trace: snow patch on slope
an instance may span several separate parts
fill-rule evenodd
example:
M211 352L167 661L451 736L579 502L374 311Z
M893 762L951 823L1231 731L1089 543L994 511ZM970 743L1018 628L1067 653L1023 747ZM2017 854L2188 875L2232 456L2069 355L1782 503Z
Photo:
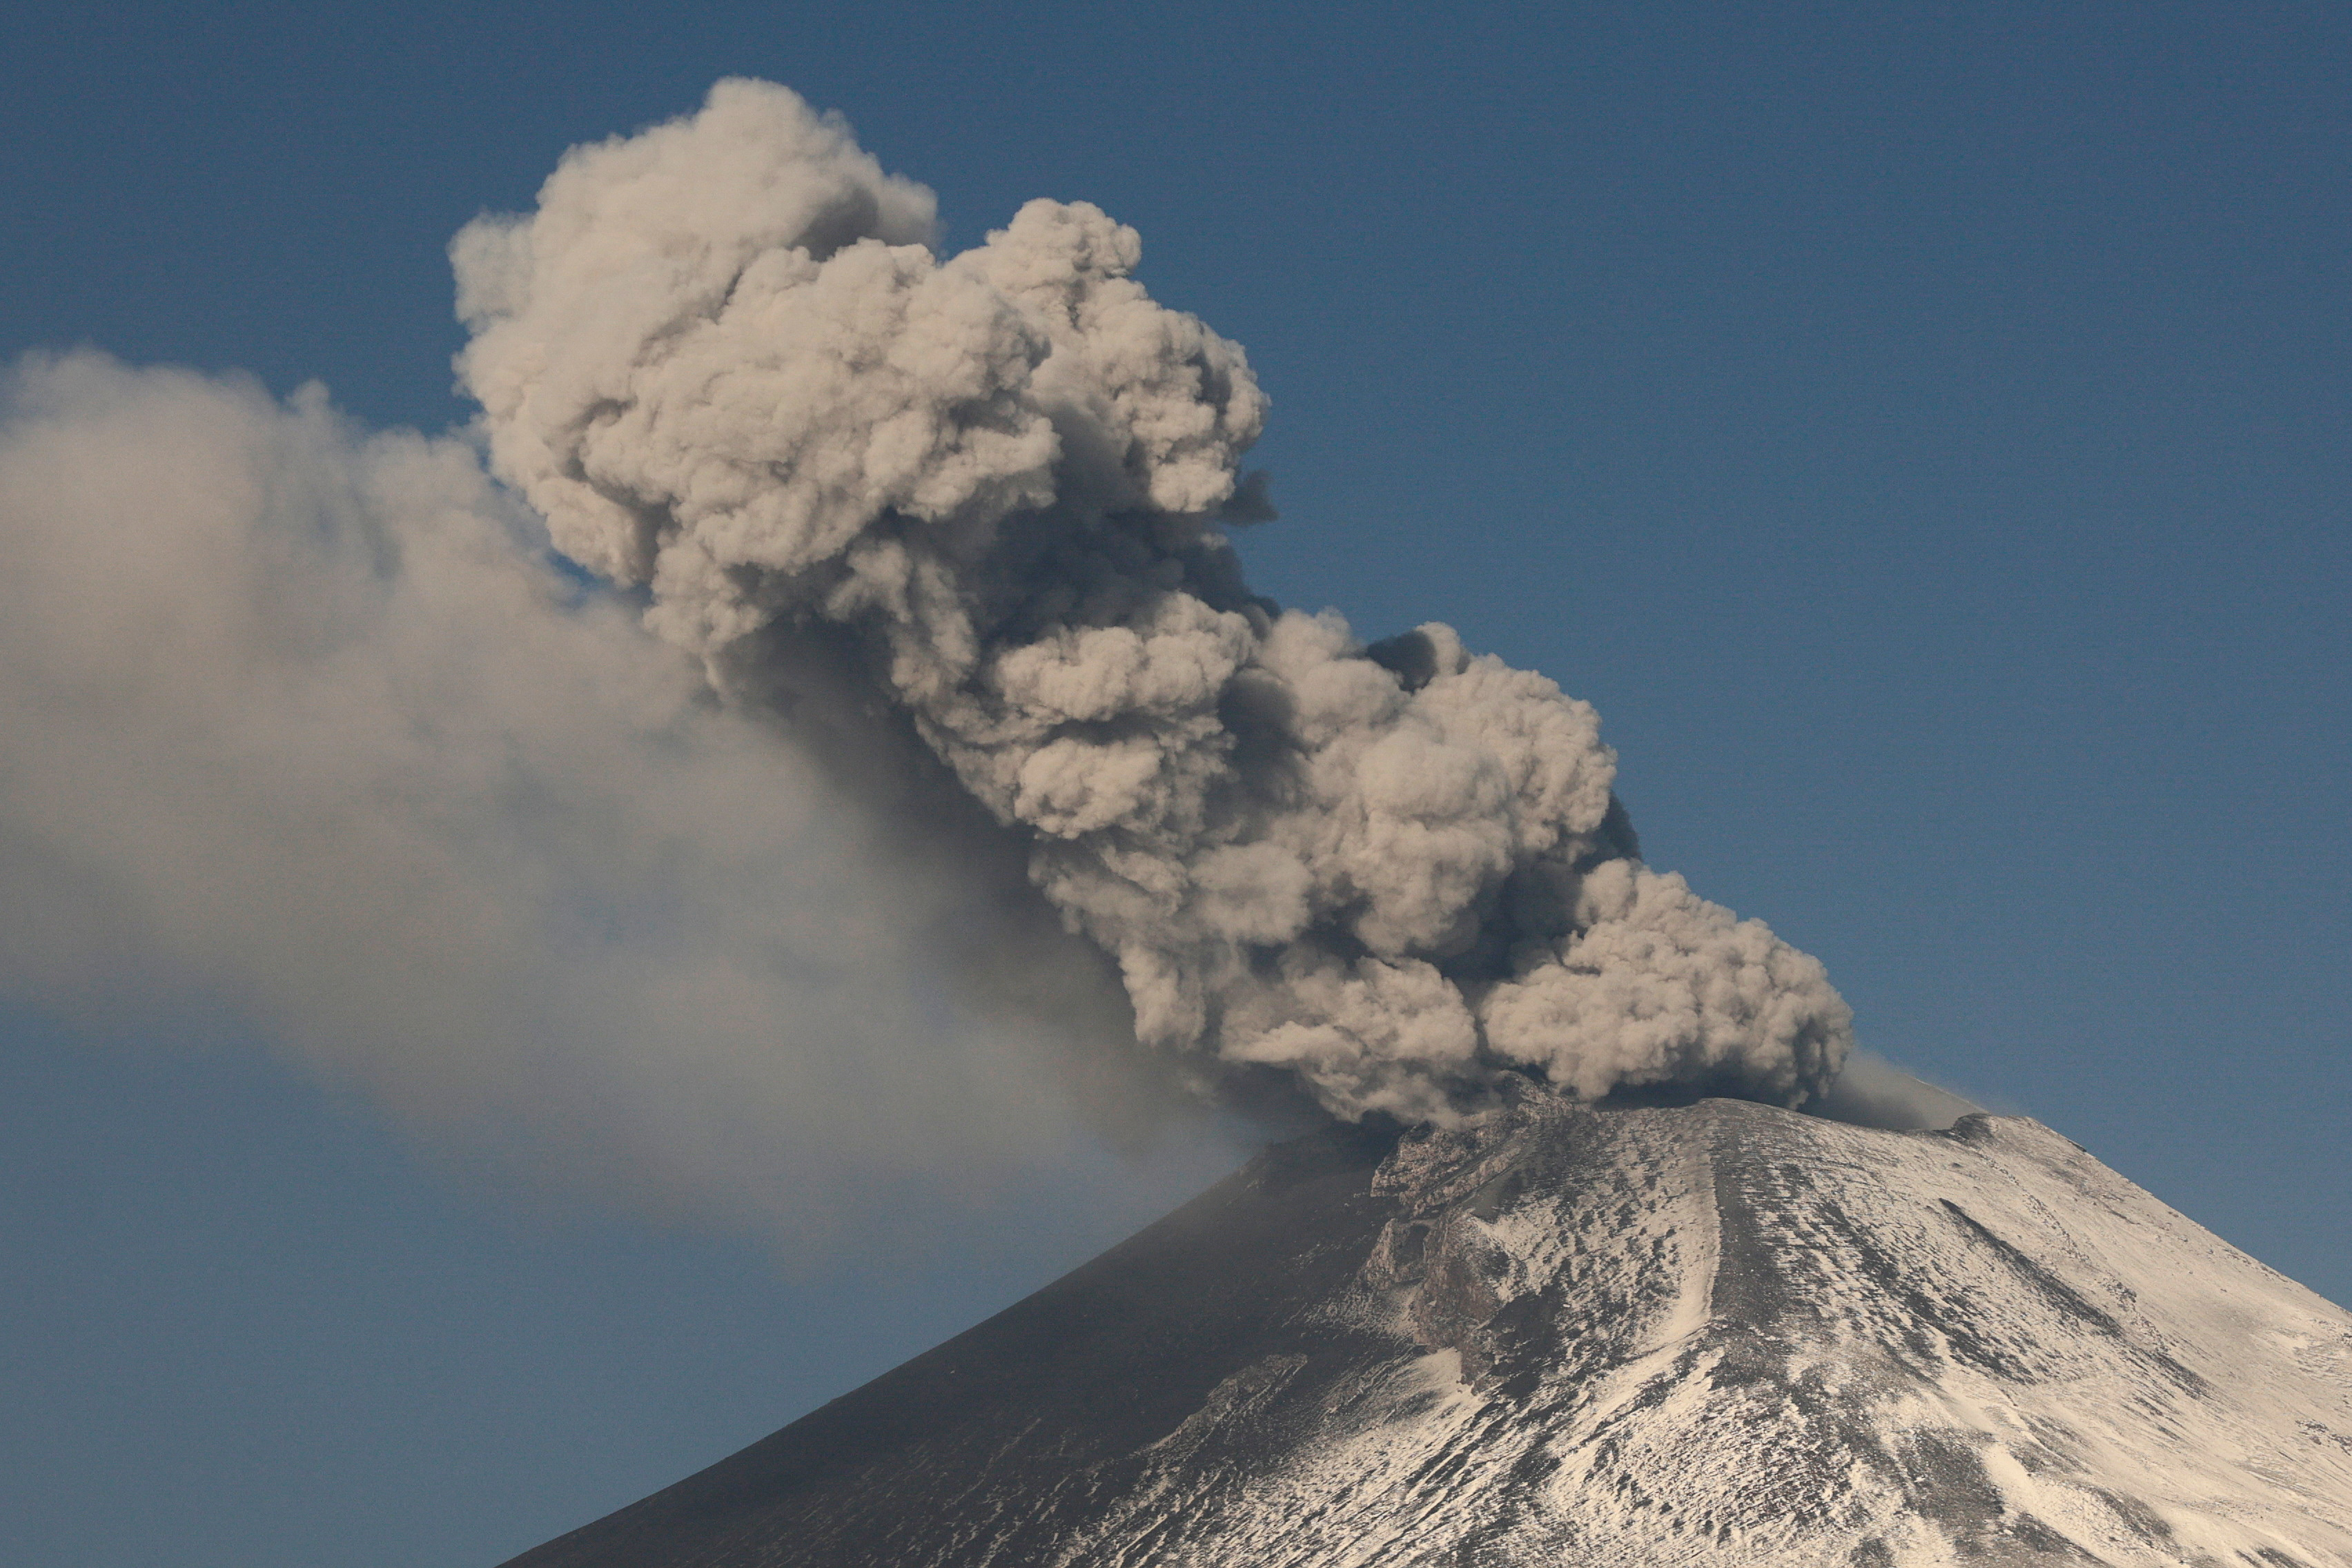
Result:
M1381 1178L1402 1203L1366 1270L1366 1292L1432 1353L1365 1375L1313 1436L1228 1501L1215 1540L1248 1543L1187 1563L1534 1565L1926 1568L1998 1563L2305 1566L2352 1561L2352 1318L2205 1233L2039 1123L1976 1115L1941 1134L1829 1128L1759 1107L1717 1101L1690 1110L1609 1112L1532 1104L1496 1125L1409 1142ZM1402 1396L1441 1364L1461 1369L1457 1397Z

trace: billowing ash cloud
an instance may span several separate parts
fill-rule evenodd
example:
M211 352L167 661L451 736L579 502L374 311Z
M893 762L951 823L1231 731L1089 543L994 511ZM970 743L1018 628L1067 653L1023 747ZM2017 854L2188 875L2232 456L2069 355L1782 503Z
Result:
M1832 1080L1849 1046L1849 1015L1816 962L1638 861L1591 709L1432 626L1368 647L1337 616L1281 610L1246 590L1222 524L1264 510L1237 468L1267 412L1242 351L1137 284L1138 237L1089 205L1034 201L974 250L936 255L931 196L858 151L845 128L774 86L730 80L693 117L568 154L530 216L478 220L454 242L461 312L474 333L459 371L481 405L495 469L544 515L557 548L614 582L650 588L648 626L702 658L719 688L744 701L904 722L1028 856L1030 875L1070 926L1115 957L1142 1040L1216 1076L1286 1070L1335 1114L1441 1118L1479 1104L1500 1072L1530 1068L1581 1097L1665 1084L1795 1102Z

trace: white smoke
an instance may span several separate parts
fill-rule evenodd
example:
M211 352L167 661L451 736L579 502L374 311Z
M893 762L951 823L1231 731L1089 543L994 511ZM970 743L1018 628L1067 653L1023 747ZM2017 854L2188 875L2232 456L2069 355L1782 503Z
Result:
M478 1122L646 1198L803 1234L845 1218L887 1224L893 1199L1023 1181L1073 1159L1072 1095L1107 1115L1119 1050L1130 1026L1109 966L1077 940L1028 919L1020 868L908 833L906 808L877 819L768 725L714 703L698 668L636 626L635 612L547 565L534 518L490 482L465 443L352 431L311 388L279 406L253 385L79 356L26 361L6 378L0 426L0 989L102 1024L199 995L257 1024L329 1074L408 1110Z
M528 216L478 220L452 247L470 341L459 373L481 405L495 469L545 516L557 548L616 582L650 588L649 626L703 658L719 689L760 703L857 688L905 721L997 823L1028 847L1031 876L1068 923L1117 959L1143 1041L1217 1075L1286 1070L1335 1114L1444 1118L1482 1103L1498 1073L1530 1068L1581 1097L1664 1085L1797 1102L1835 1079L1850 1040L1850 1016L1816 962L1638 863L1591 709L1433 626L1369 648L1338 617L1284 611L1247 593L1222 524L1259 506L1238 473L1267 408L1240 349L1136 284L1137 236L1088 205L1032 202L978 248L943 258L930 249L932 202L780 87L723 81L696 116L568 154Z

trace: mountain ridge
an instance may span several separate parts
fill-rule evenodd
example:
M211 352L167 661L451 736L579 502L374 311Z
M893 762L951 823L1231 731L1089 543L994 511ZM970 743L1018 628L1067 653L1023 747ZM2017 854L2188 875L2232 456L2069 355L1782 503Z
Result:
M2032 1121L1973 1114L1944 1131L1877 1131L1728 1100L1669 1109L1592 1110L1533 1089L1487 1119L1392 1142L1337 1131L1276 1147L1189 1205L1031 1298L684 1482L514 1560L509 1568L784 1568L800 1563L1086 1568L1570 1564L1629 1568L2099 1563L2322 1568L2352 1561L2352 1316L2243 1256Z

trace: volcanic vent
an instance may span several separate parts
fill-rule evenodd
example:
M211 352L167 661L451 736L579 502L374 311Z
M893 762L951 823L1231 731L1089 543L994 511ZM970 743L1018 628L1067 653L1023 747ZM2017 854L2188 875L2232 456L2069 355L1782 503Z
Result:
M1464 1130L1383 1142L1336 1131L1274 1149L1198 1200L1011 1310L688 1480L513 1561L512 1568L698 1568L1230 1565L1752 1565L2030 1563L2328 1565L2352 1562L2352 1316L2234 1250L2031 1120L1973 1115L1946 1131L1885 1132L1723 1099L1676 1109L1594 1110L1537 1090Z

